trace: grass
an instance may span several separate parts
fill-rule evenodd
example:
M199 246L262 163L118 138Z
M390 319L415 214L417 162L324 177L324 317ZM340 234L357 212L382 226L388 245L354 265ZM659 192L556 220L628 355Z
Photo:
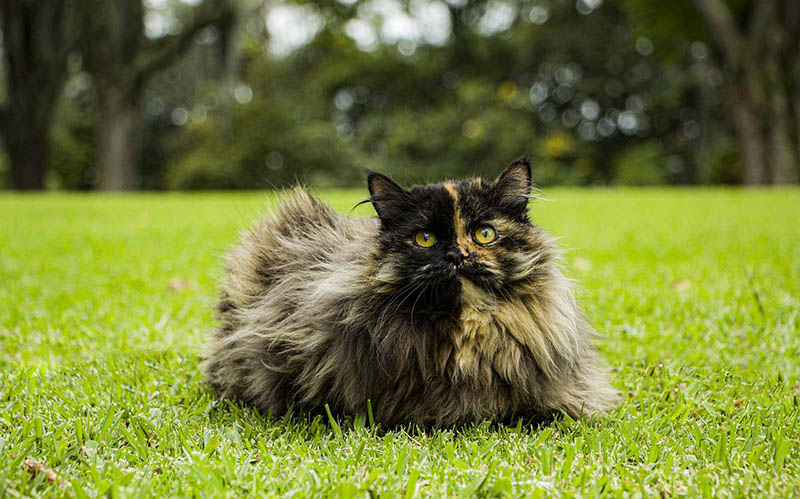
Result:
M580 300L606 339L598 345L614 369L614 384L626 395L620 407L597 425L566 419L541 428L476 426L458 431L406 429L387 433L373 430L364 415L351 420L270 420L250 409L216 401L202 385L197 363L206 332L215 325L210 308L222 270L219 257L272 200L264 194L74 195L0 195L0 496L242 496L248 493L271 496L543 496L598 495L784 496L800 494L800 190L694 190L546 190L549 201L532 205L534 220L562 237L569 274L581 284ZM338 210L347 211L364 192L323 192ZM53 473L28 471L37 464Z

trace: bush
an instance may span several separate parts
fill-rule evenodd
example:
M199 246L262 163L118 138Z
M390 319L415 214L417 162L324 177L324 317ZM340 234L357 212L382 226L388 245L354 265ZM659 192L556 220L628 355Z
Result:
M617 155L614 162L616 180L623 185L636 186L657 185L665 183L668 171L667 166L667 154L661 143L655 139L628 147Z

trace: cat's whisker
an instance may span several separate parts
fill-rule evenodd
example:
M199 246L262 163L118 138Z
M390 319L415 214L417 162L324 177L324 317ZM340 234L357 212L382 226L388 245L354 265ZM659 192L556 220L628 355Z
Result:
M396 312L404 302L418 290L425 283L412 281L407 284L404 288L400 288L406 290L401 293L399 293L388 302L381 316L381 323L383 319L394 303L394 312ZM397 301L402 295L402 298L399 302Z
M386 315L388 311L394 307L395 311L399 308L406 299L414 293L414 289L420 286L418 283L411 283L408 285L403 287L401 292L396 294L387 302L383 312L381 315L381 320Z
M416 323L414 319L414 312L416 305L419 300L425 293L430 284L426 283L421 291L418 295L417 298L412 305L410 313L410 319L412 330L416 335Z
M409 298L415 294L418 290L424 286L424 283L415 283L415 285L409 287L408 291L404 295L402 299L394 306L394 312L397 312L404 302ZM383 351L383 344L392 337L390 335L384 335L379 344L380 350ZM387 306L383 313L381 318L381 322L384 315L389 310L389 306ZM393 329L389 328L390 332ZM413 329L413 322L412 324L412 331Z

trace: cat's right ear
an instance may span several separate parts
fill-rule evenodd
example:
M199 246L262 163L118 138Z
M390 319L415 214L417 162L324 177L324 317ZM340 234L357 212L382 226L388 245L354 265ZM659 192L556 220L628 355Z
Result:
M503 205L508 207L517 212L525 213L530 196L532 185L530 160L526 157L516 161L506 168L495 181L493 187L498 194Z
M370 194L370 200L382 221L388 221L394 218L401 212L406 191L389 177L380 173L369 171L367 175L367 181Z

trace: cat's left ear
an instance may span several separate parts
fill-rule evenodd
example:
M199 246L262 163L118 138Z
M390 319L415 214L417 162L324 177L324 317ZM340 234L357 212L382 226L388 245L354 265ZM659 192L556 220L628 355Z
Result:
M367 176L367 181L370 194L370 199L378 215L382 221L387 222L395 218L402 210L406 192L403 188L387 176L376 172L370 171Z
M501 203L512 209L525 212L531 191L531 168L529 158L523 158L514 162L503 171L494 182L493 187L500 199Z

